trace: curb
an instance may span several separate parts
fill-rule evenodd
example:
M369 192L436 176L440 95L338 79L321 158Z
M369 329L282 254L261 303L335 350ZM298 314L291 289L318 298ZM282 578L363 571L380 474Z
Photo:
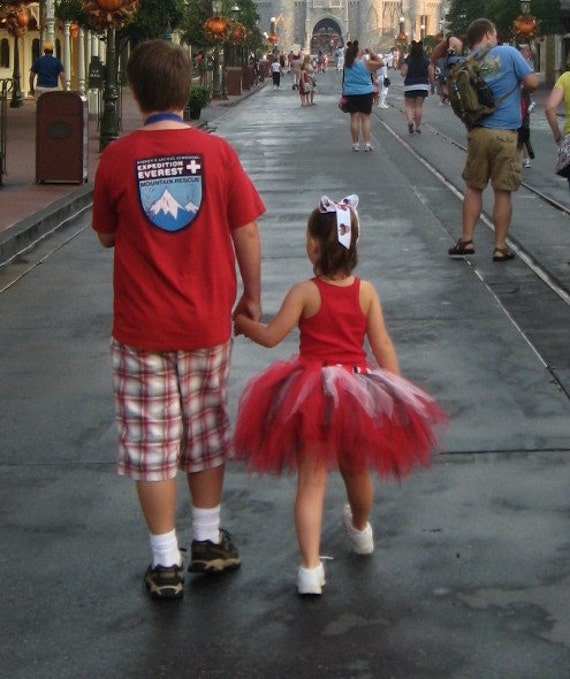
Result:
M92 204L94 186L92 180L82 187L75 190L68 195L58 199L47 207L31 214L24 219L16 223L0 235L0 267L6 265L68 222L80 216L82 212L90 208ZM215 104L211 104L204 109L204 120L197 121L193 127L207 131L212 129L211 124L215 124L215 113L212 120L208 121L208 109L236 107L241 101L256 93L264 87L265 83L254 89L244 91L242 95L232 100L221 100Z
M93 184L89 183L67 196L60 198L47 207L34 213L10 227L6 232L0 235L0 267L7 264L69 221L77 217L92 205Z

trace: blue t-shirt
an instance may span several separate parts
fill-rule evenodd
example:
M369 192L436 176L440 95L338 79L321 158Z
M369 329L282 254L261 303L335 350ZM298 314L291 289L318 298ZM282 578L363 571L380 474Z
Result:
M58 86L58 77L64 70L62 63L57 57L47 54L37 59L33 65L32 71L38 75L37 86L42 87L48 87L52 88Z
M371 75L370 71L366 67L363 61L355 61L351 67L344 69L343 90L343 94L348 96L353 95L358 95L371 94L373 90Z
M492 48L485 56L480 63L481 73L489 86L496 100L505 97L493 114L484 118L480 124L486 128L515 130L522 126L521 101L521 82L533 71L517 49L509 46L501 45Z

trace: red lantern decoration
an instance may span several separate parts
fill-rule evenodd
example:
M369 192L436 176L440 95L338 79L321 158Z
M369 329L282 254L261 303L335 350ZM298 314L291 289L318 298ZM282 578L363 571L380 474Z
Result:
M123 6L123 0L96 0L97 5L106 12L111 12L115 11L119 9Z
M29 22L29 18L28 10L22 7L17 14L17 20L18 26L22 29L27 29Z
M241 23L236 23L233 28L231 36L231 41L235 43L240 43L244 41L246 36L246 27Z
M139 0L83 0L82 6L83 10L87 16L90 24L98 30L103 31L111 28L120 29L133 20L134 16L138 10L139 4Z
M206 21L204 26L205 32L209 40L216 42L221 42L225 41L230 37L231 31L231 26L228 20L221 16L213 16Z
M6 19L6 27L9 33L17 37L21 37L27 30L30 18L29 10L25 6L21 5L22 6L12 6L9 10L5 17Z
M524 41L532 40L538 36L539 32L539 22L532 14L522 14L514 21L513 27L518 38Z
M273 33L268 36L268 42L269 42L273 45L274 45L278 42L278 38L276 34Z

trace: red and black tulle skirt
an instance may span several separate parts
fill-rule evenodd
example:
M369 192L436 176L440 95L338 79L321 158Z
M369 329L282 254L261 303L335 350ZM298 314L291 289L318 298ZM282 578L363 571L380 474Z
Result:
M246 462L249 470L253 472L275 474L296 470L303 456L309 455L322 458L330 470L341 469L348 472L375 471L382 476L404 477L417 465L428 466L433 452L439 448L435 429L447 421L445 413L428 393L404 378L378 368L355 370L349 366L327 365L296 357L290 360L275 363L248 383L240 399L234 437L234 459Z

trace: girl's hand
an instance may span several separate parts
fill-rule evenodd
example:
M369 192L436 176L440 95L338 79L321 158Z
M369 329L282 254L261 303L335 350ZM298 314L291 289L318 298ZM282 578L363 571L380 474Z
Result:
M244 335L244 327L243 319L247 317L243 313L239 313L234 316L234 336Z

